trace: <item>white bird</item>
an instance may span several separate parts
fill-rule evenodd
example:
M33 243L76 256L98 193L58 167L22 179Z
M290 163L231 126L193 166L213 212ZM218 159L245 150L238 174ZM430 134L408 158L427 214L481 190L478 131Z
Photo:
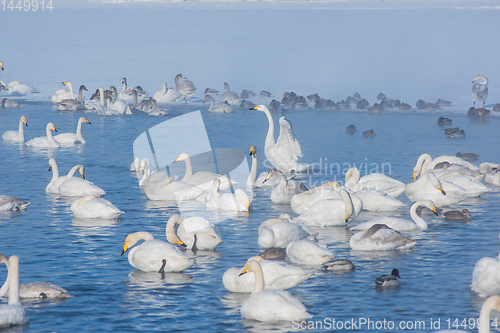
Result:
M64 99L56 104L58 110L63 111L74 111L86 109L82 101L82 96L83 90L87 91L86 87L84 85L80 85L78 96L75 101L75 99Z
M401 278L399 274L399 273L398 269L393 269L390 275L384 275L380 276L375 279L375 283L377 287L396 287L400 286L400 282L399 282L398 278Z
M21 105L16 101L15 100L8 98L2 98L4 99L0 99L0 108L17 108ZM7 87L5 85L1 84L0 85L0 94L2 90L3 90L7 91Z
M18 131L12 131L14 130L4 132L3 136L2 134L2 139L6 141L19 142L23 142L25 141L24 130L24 126L25 124L28 128L27 119L24 115L20 117L20 118Z
M167 172L161 171L156 171L152 172L149 160L146 158L142 158L139 163L139 169L137 169L141 171L142 176L139 180L139 185L143 191L147 188L150 189L158 189L163 186L170 184L175 178L169 176Z
M267 219L259 226L258 234L258 242L259 246L265 249L270 248L286 248L289 243L293 241L306 238L311 239L315 239L315 235L312 235L299 224L290 222L290 217L287 213L279 216L279 218Z
M296 181L292 179L288 180L284 174L280 171L276 169L270 169L264 181L265 182L272 178L276 176L280 178L280 182L273 190L270 197L272 202L275 204L290 204L291 198L295 195L304 192L308 191L308 188L301 182Z
M436 207L432 201L428 200L421 201L417 201L412 204L410 211L410 215L413 221L405 219L393 217L383 217L379 218L369 221L361 223L351 228L352 231L367 230L375 224L384 224L390 228L397 231L416 230L424 230L428 228L428 224L419 216L416 211L419 207L424 206L431 210L437 217Z
M0 328L4 328L14 326L25 325L29 323L29 316L21 304L19 294L19 256L13 255L8 259L10 279L9 288L9 299L8 304L0 304Z
M76 134L74 133L62 133L57 135L53 137L56 142L63 145L70 145L82 143L82 144L87 142L86 141L83 137L82 134L82 125L83 123L92 124L84 117L80 117L77 124Z
M249 211L250 205L250 201L248 196L243 190L239 188L234 191L234 193L220 193L220 186L221 182L219 178L215 178L213 182L213 190L205 195L205 207L209 210L218 210L227 211L242 212Z
M178 89L170 88L167 89L167 87L166 83L163 83L163 86L161 91L156 92L153 94L153 98L159 103L167 103L179 101L181 98L181 96L177 90Z
M93 195L89 195L80 198L73 202L71 206L71 210L76 218L88 218L113 219L124 213L124 212L120 210L109 201L103 198L99 198Z
M118 94L116 88L113 86L109 86L108 90L112 91L113 95L112 101L108 104L106 113L109 114L132 114L132 113L128 104L122 99L118 99Z
M221 99L222 102L226 102L230 104L239 104L240 102L240 98L237 92L233 91L230 91L230 88L228 84L226 83L224 83L224 88L225 86L226 91L222 94Z
M264 283L264 290L273 289L284 290L292 288L304 281L314 274L313 271L304 269L296 266L290 265L282 261L272 260L265 260L260 256L256 256L249 259L246 264L248 264L251 259L259 262L263 271ZM224 287L231 292L246 293L250 293L253 291L255 284L255 275L251 273L240 275L243 269L243 268L232 267L224 272L222 279Z
M30 204L30 202L27 202L8 195L0 195L0 211L5 211L9 210L14 211L18 211L26 209Z
M131 163L130 167L130 171L134 171L137 174L140 168L140 161L141 161L140 157L135 157L133 162Z
M390 196L385 192L380 191L375 189L368 188L364 188L360 190L353 193L361 200L363 204L362 208L364 210L376 212L381 211L395 211L405 206L405 204L400 200L394 197Z
M127 82L126 78L123 78L122 81L123 87L119 94L119 98L123 100L133 100L133 91L136 91L137 95L137 97L141 99L145 97L147 95L145 91L139 86L134 87L130 88L127 87Z
M335 255L325 247L321 246L314 242L308 239L301 239L289 243L286 248L286 252L288 256L293 263L308 265L321 265L333 259Z
M482 101L483 103L483 107L482 105L483 109L485 105L485 101L488 95L488 90L487 83L488 85L488 80L485 76L481 75L476 75L473 80L472 82L473 84L472 88L473 100L473 105L475 108L475 102L478 101ZM483 80L483 82L475 82L479 80Z
M472 280L471 289L477 294L481 297L484 297L494 295L500 295L500 256L496 258L487 257L481 258L475 265L472 276Z
M85 179L85 169L83 165L75 165L70 171L63 181L59 184L58 190L59 194L63 196L91 196L89 195L100 196L107 194L103 189L97 186L91 182ZM77 170L81 173L81 178L72 176Z
M376 224L365 231L359 232L351 236L350 245L353 250L370 251L402 250L411 248L418 243L414 240L396 231L383 224Z
M299 215L303 213L313 205L317 202L324 199L340 199L339 193L335 190L341 187L338 182L332 181L334 182L328 182L310 189L309 190L295 195L291 197L290 205L292 209L295 213Z
M49 161L49 167L48 171L52 171L52 176L51 180L47 186L46 187L46 193L58 194L60 190L58 190L60 185L65 179L65 177L60 177L57 164L54 158L50 158Z
M261 172L257 178L257 149L253 144L250 148L250 153L248 154L252 156L252 161L251 168L247 182L247 186L258 187L274 187L278 185L280 181L279 177L273 177L266 181L266 179L268 172Z
M51 99L54 104L56 104L65 100L71 99L72 100L76 100L75 94L74 94L73 90L72 83L68 81L64 82L62 82L62 84L68 87L69 91L65 90L66 89L61 89L55 92Z
M264 105L259 105L251 109L253 110L257 110L265 113L268 119L269 127L265 142L265 156L274 167L284 172L290 173L293 169L296 172L300 172L309 168L313 164L301 164L297 162L299 157L302 157L302 154L299 142L296 138L291 126L291 123L282 116L279 121L280 127L280 133L277 141L275 143L274 132L274 122L271 114L268 108Z
M235 112L234 108L225 101L220 103L217 103L216 105L215 101L212 96L206 94L204 100L203 104L204 103L208 100L210 100L211 105L208 111L214 113L233 113Z
M383 192L392 197L397 197L403 193L404 191L405 184L382 173L374 173L368 174L364 176L360 179L360 171L355 167L351 167L345 175L345 186L352 190L357 192L365 188L371 189L375 189Z
M216 250L214 249L223 242L220 235L206 219L202 217L193 217L183 218L178 214L174 214L169 219L166 226L166 237L168 242L178 245L182 245L194 252L198 250Z
M243 318L261 321L290 321L295 320L308 319L312 317L301 302L296 299L289 293L283 290L268 289L264 291L264 276L260 263L254 260L250 260L245 267L241 274L249 272L253 272L255 276L255 284L254 289L251 295L241 306L241 314Z
M450 172L444 173L438 176L439 181L445 180L465 190L462 194L466 197L478 197L483 194L492 190L472 176L463 175L458 172L454 171L455 172Z
M32 87L25 84L23 84L18 81L13 81L8 84L6 84L1 78L1 74L0 76L0 84L6 86L6 89L7 87L6 93L10 95L22 95L31 93L36 92L36 89ZM0 75L2 70L4 70L4 66L3 61L0 61L0 70L1 68Z
M44 137L37 137L32 139L25 143L25 145L29 147L40 148L56 148L60 147L60 144L55 141L52 135L51 130L57 132L56 128L54 127L53 123L48 123L46 127L46 136Z
M479 320L479 324L480 323L478 332L481 333L490 333L490 315L492 310L499 311L500 311L500 297L498 296L491 296L485 300L481 308Z
M466 190L462 188L444 180L437 179L434 173L428 171L423 174L413 183L408 183L405 187L405 194L411 201L430 200L438 207L453 205L465 199L464 194Z
M480 164L480 171L484 176L484 181L487 183L492 184L496 186L500 186L500 164L485 162Z
M416 180L418 176L426 171L433 169L440 163L447 162L451 164L450 171L458 171L462 174L468 174L467 172L471 173L470 175L474 176L478 181L482 180L476 178L476 177L479 172L479 168L475 165L467 161L460 157L444 155L437 157L434 159L428 154L421 154L418 159L413 170L413 179Z
M175 84L177 92L181 95L186 103L188 98L189 99L194 96L196 89L192 81L187 80L185 76L181 74L177 74L175 78ZM185 79L185 81L179 82L180 78Z
M104 89L100 86L98 90L99 92L99 100L93 100L93 99L85 101L84 104L85 108L89 110L95 110L101 115L106 115L106 110L104 93Z
M151 233L147 232L137 232L128 235L125 240L122 255L129 249L128 258L129 263L135 268L139 269L146 272L160 272L164 273L171 272L180 272L192 266L193 264L188 257L175 247L164 241L155 239ZM144 242L138 245L135 244L140 240L144 240Z

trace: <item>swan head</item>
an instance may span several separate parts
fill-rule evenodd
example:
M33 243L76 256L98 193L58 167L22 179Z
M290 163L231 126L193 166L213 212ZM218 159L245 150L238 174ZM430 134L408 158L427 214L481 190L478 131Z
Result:
M0 67L3 72L4 68L3 61L0 61Z
M91 122L84 117L81 117L79 120L79 122L84 123L91 124Z
M122 84L126 84L127 81L125 77L122 79Z
M56 166L56 162L54 158L50 158L49 161L49 167L48 171L52 171L52 168Z
M130 234L126 237L121 255L123 255L127 250L135 245L138 241L143 240L147 241L150 240L154 239L153 235L148 232L135 232L137 233Z
M252 108L249 109L251 110L256 110L264 112L269 112L269 109L264 105L258 105Z
M484 76L479 74L475 76L472 82L473 83L480 79L482 79L486 82L483 84L487 84L488 82L487 78Z
M48 123L47 125L47 129L52 130L56 132L58 132L53 124L54 123Z
M276 169L270 169L268 172L267 176L266 177L263 182L264 183L274 176L278 174L278 170Z
M83 165L79 165L78 170L80 172L82 179L85 179L85 169Z
M182 220L181 215L177 214L173 214L169 219L167 223L166 230L166 237L168 242L186 247L186 244L179 239L175 232L175 227L181 224Z
M213 181L213 185L215 190L215 192L220 193L221 180L219 178L215 178Z
M27 119L23 114L23 117L22 115L20 119L26 126L27 127L28 127L27 120Z
M256 155L257 151L256 147L253 145L250 146L250 151L249 155Z
M249 272L254 272L254 274L257 270L261 270L260 263L253 258L250 258L245 266L243 270L239 275L240 276Z
M174 163L177 162L189 159L189 156L185 153L181 153L178 157L174 162Z

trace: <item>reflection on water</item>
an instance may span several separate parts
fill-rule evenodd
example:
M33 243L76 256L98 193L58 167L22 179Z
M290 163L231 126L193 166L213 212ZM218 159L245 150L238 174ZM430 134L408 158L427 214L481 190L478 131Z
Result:
M144 272L139 270L135 270L128 274L130 286L140 287L145 289L149 289L158 288L166 284L181 284L190 283L193 279L191 275L182 272L178 273L168 273L148 272Z

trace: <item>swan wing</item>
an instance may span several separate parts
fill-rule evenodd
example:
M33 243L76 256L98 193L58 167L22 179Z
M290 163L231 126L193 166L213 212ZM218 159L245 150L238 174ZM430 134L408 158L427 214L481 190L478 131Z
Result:
M302 154L300 145L294 134L291 123L283 117L279 118L280 129L280 133L276 143L275 148L278 151L283 155L291 159L292 157L296 162L300 156L302 158Z

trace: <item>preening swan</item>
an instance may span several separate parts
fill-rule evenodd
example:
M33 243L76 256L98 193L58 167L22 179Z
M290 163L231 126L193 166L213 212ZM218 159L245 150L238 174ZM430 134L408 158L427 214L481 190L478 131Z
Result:
M257 179L257 149L253 144L250 148L250 153L248 154L252 156L252 161L251 168L249 176L247 180L247 185L255 187L274 187L278 185L280 181L279 177L273 177L266 181L266 179L268 172L262 172Z
M133 91L136 91L137 95L137 97L141 99L145 97L147 95L145 91L139 86L134 87L132 88L128 88L127 86L127 82L126 78L123 78L122 81L123 87L119 94L119 98L123 100L133 100Z
M383 224L375 224L367 230L359 232L351 236L350 245L353 250L370 251L402 250L411 248L418 243L414 240L396 231Z
M193 264L188 257L175 247L168 243L167 242L155 239L151 233L147 232L136 232L127 236L124 243L122 255L129 249L128 258L129 263L135 268L148 272L180 272L192 266ZM145 241L138 245L135 244L141 240Z
M290 203L292 209L295 213L299 215L303 213L313 205L317 202L324 199L339 199L340 195L334 190L341 187L338 182L328 182L321 185L315 187L306 191L292 196Z
M264 291L264 276L260 263L254 260L250 260L245 267L241 274L249 272L253 272L255 276L255 286L253 291L249 298L241 305L241 314L243 318L261 321L288 321L312 318L302 303L296 299L289 293L283 290L268 289Z
M208 100L210 100L211 105L208 111L214 113L233 113L235 112L234 108L229 105L226 101L219 103L216 104L215 101L212 96L206 95L205 96L204 100L203 104L204 103Z
M398 269L393 269L390 275L384 275L380 276L375 279L375 283L377 287L396 287L400 286L400 282L399 282L398 278L400 278Z
M359 191L364 188L375 189L381 191L392 197L397 197L403 193L405 184L382 173L374 173L368 174L364 176L360 179L360 174L359 170L355 167L349 169L345 175L345 186L354 191Z
M193 217L183 218L178 214L174 214L169 219L166 226L166 237L168 242L178 245L183 245L194 252L198 250L213 250L223 242L219 234L205 218L201 217Z
M465 190L462 188L444 180L437 179L433 172L428 171L421 175L418 180L412 183L408 183L405 187L405 194L411 201L430 200L438 207L453 205L461 201L465 198L464 194Z
M220 193L220 186L221 182L219 178L215 178L213 182L213 188L212 192L206 194L205 199L205 207L209 210L220 210L227 211L242 212L249 211L250 205L250 201L248 196L243 190L239 188L234 191L234 193Z
M81 128L83 123L92 124L84 117L80 117L77 124L76 134L74 133L62 133L55 136L54 135L54 140L60 144L73 145L73 144L86 143L86 141L83 137Z
M335 255L325 247L321 246L314 242L308 239L301 239L289 243L286 248L287 255L293 263L308 265L320 265L324 264L329 261L335 257Z
M471 172L474 172L473 177L478 170L479 172L479 168L473 164L459 157L455 156L442 155L434 159L428 154L423 154L419 156L419 157L413 170L413 177L415 181L419 175L426 171L430 169L434 169L437 165L443 162L447 162L451 164L452 167L459 166L467 169ZM451 171L460 171L463 175L466 170L462 169L458 170L450 167Z
M46 127L46 136L44 137L37 137L32 139L25 143L27 147L42 148L56 148L60 147L60 144L55 141L52 135L51 130L57 132L56 128L54 127L53 123L48 123Z
M82 96L83 90L87 91L86 87L82 84L79 89L79 91L77 99L64 99L60 102L56 103L58 110L65 111L74 111L86 109L82 101Z
M51 99L54 104L61 102L64 100L70 99L72 100L76 100L76 98L73 91L72 83L68 81L64 82L62 82L62 84L68 87L69 91L65 90L66 89L61 89L55 92Z
M225 86L226 91L222 94L221 99L222 102L226 102L230 104L239 104L240 102L240 98L237 92L233 91L230 91L230 88L228 84L226 83L224 83L224 88Z
M296 181L292 179L291 180L287 180L286 176L280 171L276 169L269 170L264 182L266 182L274 177L278 177L280 179L280 183L273 190L270 197L272 202L275 204L290 204L291 198L295 195L304 192L308 191L308 188L301 182Z
M269 127L265 142L265 156L274 167L284 172L290 173L293 169L296 172L300 172L305 170L313 164L301 164L297 162L298 158L302 156L300 145L293 132L290 122L283 117L281 117L279 122L280 126L280 133L277 141L275 143L274 132L274 122L271 114L267 107L263 105L258 105L250 110L257 110L265 113L268 119Z
M175 78L175 84L177 92L181 95L186 103L188 98L189 99L194 96L196 89L192 81L187 80L185 76L181 74L177 74ZM185 79L185 81L179 82L180 78Z
M488 90L487 83L488 85L488 80L485 76L481 75L476 75L473 80L472 82L473 84L472 88L473 100L473 105L475 108L475 102L478 101L482 101L483 103L483 107L482 105L483 109L485 105L485 101L488 95ZM478 80L483 80L483 82L475 82Z
M19 292L19 256L13 255L8 259L10 280L9 287L9 299L8 304L0 304L0 328L3 328L12 326L25 325L29 323L29 318L28 314L22 306L20 301Z
M74 201L71 206L71 210L76 218L90 218L113 219L124 213L124 212L120 210L109 201L103 198L99 198L93 195L85 196Z
M92 195L97 196L101 196L107 194L104 190L85 179L85 169L83 165L75 165L70 171L66 177L60 177L65 178L59 186L58 191L60 195L65 196L88 196ZM77 169L82 176L81 178L73 176Z
M290 222L290 216L287 214L283 214L278 218L268 219L261 224L258 231L259 232L258 241L259 246L265 249L270 248L286 248L289 243L293 241L306 238L311 239L315 239L315 236L306 231L300 224Z
M18 211L26 209L30 204L30 203L14 197L6 195L0 195L0 211L12 210L13 211Z
M296 266L290 265L282 261L266 260L259 256L249 258L247 265L251 259L259 262L262 269L264 280L264 289L275 289L284 290L292 288L304 281L314 274L314 272ZM230 292L249 293L253 291L255 284L255 275L250 272L246 274L240 275L243 269L243 268L232 267L224 272L222 279L224 287Z
M20 117L20 118L18 131L7 131L2 135L2 139L6 141L20 142L24 142L25 141L24 130L24 126L25 124L28 128L27 119L24 115Z
M163 85L162 90L154 93L153 98L159 103L166 103L175 102L179 100L180 100L181 96L177 90L178 89L170 88L167 89L167 87L166 83L163 83Z
M429 200L425 200L423 201L417 201L412 204L410 211L410 215L413 221L405 219L393 217L384 217L361 223L351 228L351 230L355 231L362 230L367 230L375 224L384 224L390 228L398 231L413 230L417 230L419 229L424 230L428 228L427 224L416 212L419 207L424 206L431 210L437 216L436 208L433 202Z

